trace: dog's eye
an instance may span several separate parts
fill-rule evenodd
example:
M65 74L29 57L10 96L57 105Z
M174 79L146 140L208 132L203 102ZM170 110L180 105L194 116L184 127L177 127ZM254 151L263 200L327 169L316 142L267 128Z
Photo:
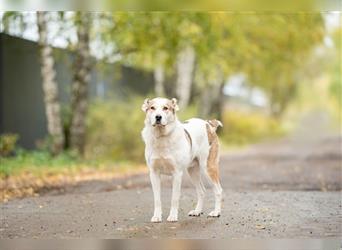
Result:
M149 109L154 110L155 110L155 107L153 106Z
M163 110L166 111L168 110L168 107L164 106L166 107L163 107Z

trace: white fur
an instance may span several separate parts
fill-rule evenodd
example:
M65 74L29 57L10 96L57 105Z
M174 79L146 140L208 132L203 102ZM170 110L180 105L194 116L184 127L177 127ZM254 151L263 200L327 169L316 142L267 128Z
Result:
M201 119L194 118L189 120L184 124L179 121L175 113L178 109L177 103L176 99L169 100L164 98L155 98L151 100L146 99L142 107L146 113L145 126L142 132L142 136L145 143L145 158L150 171L150 176L154 197L154 213L151 222L162 222L162 210L160 196L160 174L173 175L171 208L167 220L173 222L178 220L178 211L183 171L187 169L192 181L196 188L198 199L197 205L195 209L189 212L189 216L198 216L202 213L204 193L205 190L201 180L201 172L206 173L207 167L207 160L210 147L206 127L207 122ZM215 208L208 216L220 217L221 209L222 189L219 183L217 184L213 183L216 201ZM155 115L162 116L161 124L156 124ZM186 129L190 135L192 143L189 142L184 129ZM166 105L169 109L164 110Z

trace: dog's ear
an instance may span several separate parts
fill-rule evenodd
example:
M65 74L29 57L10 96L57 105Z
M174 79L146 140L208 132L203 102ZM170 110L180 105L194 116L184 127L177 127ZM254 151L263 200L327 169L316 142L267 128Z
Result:
M174 111L178 111L179 109L177 102L178 102L176 98L172 98L171 100L171 104Z
M148 97L147 99L145 99L143 104L142 105L141 109L143 110L141 111L147 112L147 111L149 107L149 103L150 101Z

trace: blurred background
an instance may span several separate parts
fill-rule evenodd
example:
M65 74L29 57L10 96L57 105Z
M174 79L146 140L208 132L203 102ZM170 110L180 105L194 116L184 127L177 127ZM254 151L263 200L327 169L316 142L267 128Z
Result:
M140 108L144 98L158 96L177 97L180 105L179 119L184 120L194 116L206 119L215 118L221 120L225 126L219 131L223 150L235 150L252 144L294 136L298 138L316 137L320 134L340 134L341 124L341 17L339 12L309 13L304 12L277 14L257 12L69 12L0 12L1 23L0 36L0 152L1 165L0 174L2 180L14 179L25 180L31 178L39 187L42 179L57 183L69 176L96 176L102 173L107 176L145 169L143 156L144 146L140 135L145 115ZM22 196L21 192L13 190L8 195ZM30 186L24 194L35 192Z

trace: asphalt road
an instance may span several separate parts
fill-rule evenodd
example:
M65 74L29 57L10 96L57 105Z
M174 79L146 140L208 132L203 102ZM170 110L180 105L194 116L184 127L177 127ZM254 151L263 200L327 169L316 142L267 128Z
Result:
M89 181L55 190L43 191L39 197L31 197L14 200L0 204L1 214L0 238L157 238L169 237L174 238L242 238L246 237L277 238L303 238L342 237L341 174L341 136L325 135L315 138L290 138L258 145L238 151L231 151L222 155L221 166L221 177L224 190L224 200L221 218L207 218L205 214L200 217L188 217L187 212L195 207L196 199L195 191L186 175L184 179L180 205L179 223L166 223L170 201L170 179L165 176L162 190L163 212L163 223L154 224L149 222L152 215L153 207L152 191L146 174L139 175L124 179L116 179L108 181ZM213 197L209 187L206 194L205 213L211 211L213 204Z

